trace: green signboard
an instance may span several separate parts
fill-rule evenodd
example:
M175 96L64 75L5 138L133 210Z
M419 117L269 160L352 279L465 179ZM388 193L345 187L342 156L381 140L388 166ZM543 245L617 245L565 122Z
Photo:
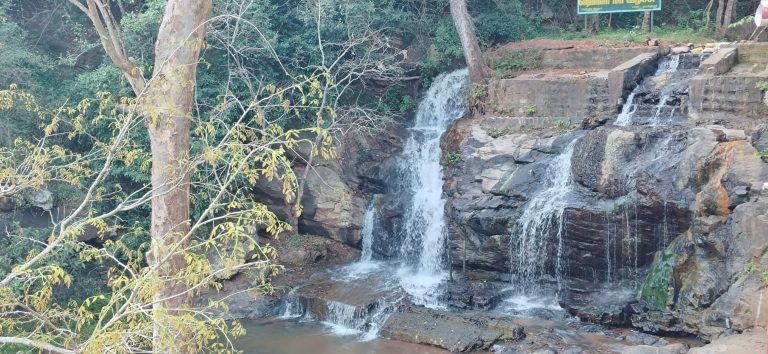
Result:
M577 0L578 14L593 14L606 13L629 12L640 12L661 10L661 0Z

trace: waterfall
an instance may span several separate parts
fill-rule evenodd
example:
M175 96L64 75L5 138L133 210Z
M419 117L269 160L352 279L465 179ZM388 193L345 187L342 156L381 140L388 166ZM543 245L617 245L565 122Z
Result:
M468 84L468 71L465 69L438 76L417 109L414 126L409 129L410 134L399 162L399 166L402 188L412 198L405 213L402 227L403 243L400 249L400 259L403 263L403 268L398 272L404 289L413 296L413 301L418 304L437 307L436 287L448 276L444 257L446 253L446 236L444 214L444 201L442 193L442 178L440 138L447 128L450 122L464 115L466 111L463 93Z
M283 311L279 318L284 319L293 319L302 317L306 314L306 310L300 301L296 294L295 289L291 289L289 293L285 297L283 307Z
M641 87L639 84L629 95L626 100L619 115L616 120L615 125L622 126L626 126L631 123L631 119L637 109L637 105L634 102L635 97Z
M561 154L554 158L544 177L544 187L537 195L528 202L523 213L512 228L511 249L511 263L514 281L514 289L516 293L530 295L538 286L538 282L548 274L548 266L554 266L556 280L559 286L561 282L565 268L563 261L563 252L565 233L565 227L564 212L567 205L567 199L573 187L573 180L571 172L571 162L575 145L578 139L574 139ZM553 245L549 242L551 235L556 238L557 244ZM553 253L557 254L552 265Z
M362 309L352 305L330 300L325 301L326 312L322 323L330 327L334 334L343 336L350 335L357 335L361 341L369 341L377 338L378 331L393 311L393 307L382 300L376 306L373 310Z
M374 214L375 210L373 201L368 207L364 215L363 225L361 233L362 243L362 249L360 261L362 263L371 263L373 254L372 255L372 251L374 222Z
M364 215L361 236L362 249L360 259L356 262L349 265L343 268L340 273L340 280L349 281L354 281L364 277L380 269L383 263L373 260L373 245L376 228L376 219L375 215L377 202L381 195L374 195L373 199L368 206Z
M687 67L681 63L683 55L671 55L662 58L656 71L651 77L647 78L630 93L622 108L621 112L617 117L614 125L620 126L641 125L647 124L653 126L665 125L675 122L676 113L684 117L680 104L679 96L688 94L680 92L682 88L687 88L689 80L696 74L697 69ZM658 93L658 101L651 106L647 103L647 97L652 97L649 90Z
M326 300L326 314L322 322L332 328L334 334L341 335L356 335L360 334L362 329L365 325L365 313L361 313L356 306L330 300Z

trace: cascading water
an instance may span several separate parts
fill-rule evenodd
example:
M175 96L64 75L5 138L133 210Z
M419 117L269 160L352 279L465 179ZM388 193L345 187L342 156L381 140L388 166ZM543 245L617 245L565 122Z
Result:
M575 202L570 196L574 191L571 161L578 137L559 155L552 162L545 174L541 191L528 202L522 214L511 229L511 263L513 282L512 292L516 295L506 301L522 308L539 305L548 306L543 301L542 281L553 275L559 294L566 269L564 250L565 236L565 210L568 205ZM680 97L687 94L686 88L689 80L696 73L695 60L686 59L684 64L681 55L673 55L662 58L654 75L646 79L631 92L615 122L617 126L673 124L678 114L682 114ZM622 246L632 254L631 268L632 274L637 275L639 247L637 205L633 209L625 208L621 227L624 233L611 232L609 223L608 235L605 242L607 270L605 277L608 281L614 281L617 277L613 270L618 260L612 245L619 239L626 244ZM610 219L606 211L606 220Z
M404 190L413 196L405 215L402 230L404 241L400 250L400 260L404 263L399 272L403 288L412 295L414 303L439 308L435 291L437 287L447 276L445 260L446 233L444 215L443 182L442 178L440 138L450 122L464 115L466 108L462 92L468 86L468 71L464 69L437 77L418 108L414 126L409 129L411 135L405 145L399 164L399 168Z
M545 175L544 187L541 192L528 202L523 213L512 228L511 249L511 263L514 281L514 292L519 295L534 295L540 282L548 273L548 267L554 266L556 279L558 287L564 271L563 256L565 229L564 213L573 184L571 169L571 162L575 146L578 139L574 139L561 154L554 158ZM550 237L556 238L556 244L551 244ZM557 254L553 264L551 254Z
M374 214L375 210L372 202L368 207L364 215L364 219L363 226L361 234L362 242L362 249L360 261L364 263L371 262L373 254L372 249L373 240L374 218Z
M409 129L411 135L398 162L397 190L408 200L404 203L406 211L398 232L402 243L395 263L374 260L374 248L380 240L375 238L381 228L377 214L381 196L375 194L365 213L361 235L362 251L359 261L340 269L339 273L332 276L335 281L350 283L369 282L363 291L342 291L329 298L323 298L325 311L315 314L310 313L311 308L304 308L294 291L287 295L282 319L306 318L313 315L331 328L335 335L357 335L362 342L376 338L379 328L403 299L404 291L409 294L411 303L432 307L442 307L438 300L437 288L449 275L444 260L446 249L446 237L443 196L440 139L450 122L462 116L466 110L462 92L468 83L468 70L460 70L437 77L417 111L414 126ZM365 302L371 294L381 296L373 306L360 306L360 299ZM395 266L398 278L390 278Z
M283 306L283 310L279 318L284 319L294 319L302 317L305 315L306 311L304 307L301 303L296 293L295 289L291 289L289 293L285 295Z
M359 279L381 268L382 263L378 262L373 259L373 249L374 235L376 228L376 204L381 195L374 195L372 201L368 206L364 215L363 223L361 233L361 239L362 249L360 259L356 262L344 268L342 280L352 281Z
M686 117L683 110L681 97L686 96L688 85L691 79L697 72L697 61L701 58L696 56L672 55L662 58L656 71L652 76L647 78L631 92L614 124L618 126L643 125L655 126L673 124L679 121L685 121Z

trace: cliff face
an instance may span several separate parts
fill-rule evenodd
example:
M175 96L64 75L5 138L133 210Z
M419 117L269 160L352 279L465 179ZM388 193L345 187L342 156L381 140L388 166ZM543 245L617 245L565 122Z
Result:
M561 305L582 319L618 325L630 325L647 331L688 332L711 338L727 331L739 331L766 324L768 312L762 298L768 266L768 191L762 190L768 180L768 167L760 153L766 149L764 119L745 111L728 111L735 116L727 121L727 112L689 117L679 112L701 112L701 106L692 108L688 87L660 90L664 80L655 77L633 92L636 102L633 112L650 112L627 126L607 125L584 131L573 130L571 120L543 117L466 117L454 123L443 137L443 153L461 154L461 161L445 168L446 214L449 220L450 258L454 268L489 273L500 279L517 276L535 262L540 282L556 282L566 290L560 294ZM553 196L551 202L564 204L554 222L539 223L536 247L521 252L523 232L532 207L550 208L539 200L542 195ZM551 194L553 168L569 148L568 181L566 193ZM623 289L632 296L607 302L605 289ZM732 100L728 107L741 107L744 96L718 96L718 100ZM658 123L659 113L671 107L670 122ZM732 85L743 84L739 92L753 92L750 82L735 80ZM691 85L709 85L697 76ZM581 95L576 89L568 95Z

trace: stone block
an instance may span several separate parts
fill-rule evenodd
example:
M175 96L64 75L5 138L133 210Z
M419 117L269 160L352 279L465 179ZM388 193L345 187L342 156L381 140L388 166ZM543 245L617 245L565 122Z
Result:
M701 73L707 75L721 75L727 73L737 63L738 53L737 48L723 48L713 54L701 63L700 70Z

